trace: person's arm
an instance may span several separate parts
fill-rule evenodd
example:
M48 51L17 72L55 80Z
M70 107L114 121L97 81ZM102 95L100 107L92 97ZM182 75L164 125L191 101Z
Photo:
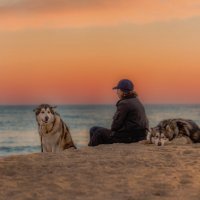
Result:
M123 126L124 125L124 121L128 113L128 109L129 110L127 105L124 103L122 102L121 101L117 107L117 110L113 118L113 123L112 121L111 129L112 131L116 131L120 130Z

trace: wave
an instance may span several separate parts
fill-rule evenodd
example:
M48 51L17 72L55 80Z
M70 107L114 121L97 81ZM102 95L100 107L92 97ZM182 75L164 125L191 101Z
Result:
M0 154L9 153L16 153L31 152L36 152L40 151L40 146L38 145L36 146L18 146L10 147L6 146L0 147Z

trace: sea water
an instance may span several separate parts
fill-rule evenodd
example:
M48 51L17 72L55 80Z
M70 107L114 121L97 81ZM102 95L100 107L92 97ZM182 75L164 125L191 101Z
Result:
M0 106L0 156L4 156L37 152L40 152L40 141L37 129L37 124L35 118L35 114L32 110L37 106L27 106ZM66 123L69 126L72 137L75 143L79 148L87 146L89 138L89 129L93 126L100 126L104 127L109 128L112 122L112 118L116 109L115 105L61 105L56 108L56 110L61 116L61 117ZM161 120L171 118L182 118L191 119L195 121L200 126L200 105L157 105L145 105L145 107L148 119L149 119L150 127L157 125Z

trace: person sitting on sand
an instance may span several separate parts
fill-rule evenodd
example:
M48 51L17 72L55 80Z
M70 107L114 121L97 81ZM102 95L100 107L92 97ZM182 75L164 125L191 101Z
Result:
M110 129L95 126L90 129L90 140L88 146L96 146L100 144L124 143L137 142L146 138L146 132L148 129L148 120L146 115L145 110L142 104L138 98L136 93L134 90L134 86L131 81L127 79L122 79L124 80L120 80L117 86L112 89L117 89L117 93L119 100L116 105L117 109L114 115L112 124Z

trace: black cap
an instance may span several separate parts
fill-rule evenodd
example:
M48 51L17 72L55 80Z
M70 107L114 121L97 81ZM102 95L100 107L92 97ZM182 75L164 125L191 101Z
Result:
M123 79L121 80L120 80L117 86L113 87L113 89L119 89L125 92L128 92L133 91L134 87L133 83L129 80L127 79Z

